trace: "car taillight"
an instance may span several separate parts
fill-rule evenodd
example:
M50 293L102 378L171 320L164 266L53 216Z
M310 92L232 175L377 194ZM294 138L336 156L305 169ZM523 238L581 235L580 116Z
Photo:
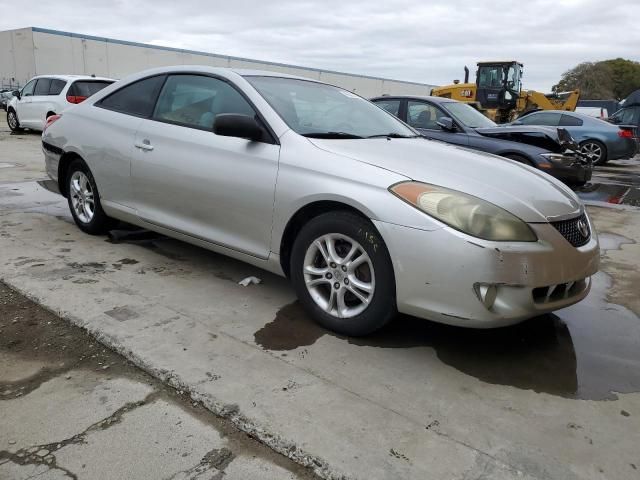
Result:
M47 128L60 118L61 118L61 115L55 114L56 115L52 115L47 118L44 126L43 133L45 132Z
M81 96L67 95L66 99L67 99L68 102L74 104L78 104L82 102L88 98L87 96Z
M618 132L618 136L622 138L633 138L633 133L631 130L627 129L620 129Z

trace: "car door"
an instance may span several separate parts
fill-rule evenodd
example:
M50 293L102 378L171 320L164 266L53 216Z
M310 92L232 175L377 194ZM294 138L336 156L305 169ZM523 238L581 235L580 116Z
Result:
M425 137L443 141L452 144L468 146L468 135L459 127L452 131L448 131L441 128L437 123L441 118L450 116L436 105L426 101L408 100L406 108L406 113L407 123L418 130Z
M21 125L28 128L32 126L33 114L31 110L30 110L33 93L37 80L38 79L33 79L25 85L21 91L20 97L16 103L16 112Z
M132 167L132 182L137 213L145 221L213 243L261 258L268 258L276 181L280 147L274 139L265 137L265 141L251 141L247 139L215 135L212 130L215 116L224 113L237 113L256 116L255 110L235 86L223 79L211 76L192 74L175 74L168 77L159 96L152 118L142 122L136 135Z
M49 110L48 108L50 101L49 92L51 85L51 78L42 77L38 79L34 89L33 95L31 98L31 102L29 107L30 111L30 123L33 128L43 129L46 115Z

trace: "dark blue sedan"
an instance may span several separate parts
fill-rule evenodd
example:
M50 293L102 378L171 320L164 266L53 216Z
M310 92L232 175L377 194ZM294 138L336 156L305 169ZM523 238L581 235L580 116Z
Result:
M559 137L558 128L544 127L501 127L467 104L446 98L427 96L422 97L406 96L383 96L371 99L377 105L412 126L425 137L505 157L529 165L547 173L570 185L580 186L591 179L592 171L591 164L575 152L569 150L578 150L578 146L573 142L569 145Z

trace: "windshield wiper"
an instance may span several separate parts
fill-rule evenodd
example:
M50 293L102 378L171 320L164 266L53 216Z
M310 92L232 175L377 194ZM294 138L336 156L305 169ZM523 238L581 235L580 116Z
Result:
M361 139L365 137L355 135L350 133L334 131L327 132L317 132L305 133L301 136L313 138L332 139Z
M390 133L386 134L380 134L368 136L365 138L381 138L385 137L390 138L416 138L422 136L420 135L405 135L397 133Z

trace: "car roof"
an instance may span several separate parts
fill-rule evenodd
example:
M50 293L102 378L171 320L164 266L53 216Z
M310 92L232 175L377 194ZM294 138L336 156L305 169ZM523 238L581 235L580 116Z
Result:
M312 78L293 75L275 71L271 71L252 69L242 69L230 68L228 69L244 77L253 76L263 76L272 77L287 78L305 80L313 81L319 83L324 83Z
M245 78L253 76L265 76L272 77L296 79L323 84L327 83L318 80L306 77L292 75L276 71L222 67L216 67L196 64L194 65L179 65L155 67L140 71L126 76L122 80L134 81L148 76L178 73L200 73L218 75L229 77L235 75Z
M110 81L115 82L115 79L104 77L93 76L87 75L72 75L50 74L44 75L38 75L31 78L30 81L34 79L45 78L50 78L63 80L67 81L78 80L87 80Z
M456 100L448 98L442 97L430 96L408 95L383 95L381 96L374 97L370 100L399 99L415 100L422 101L428 101L439 104L446 103L466 103L464 102L460 102Z
M564 114L573 117L581 119L590 121L595 120L600 120L592 116L574 111L558 110L539 110L528 114L530 115L542 113Z

